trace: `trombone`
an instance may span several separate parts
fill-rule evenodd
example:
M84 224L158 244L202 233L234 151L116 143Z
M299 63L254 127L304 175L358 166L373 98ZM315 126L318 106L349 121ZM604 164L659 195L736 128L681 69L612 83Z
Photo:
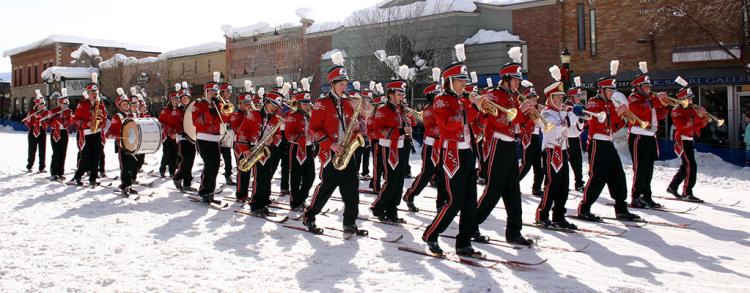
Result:
M230 115L234 113L235 109L234 105L224 100L220 92L217 92L217 96L222 104L221 110L219 109L214 100L210 101L211 104L219 113L218 117L220 122L221 127L220 132L223 140L228 133L228 127L225 121L223 120L222 115Z
M724 125L725 124L725 120L718 117L707 112L704 107L702 107L691 103L689 104L694 110L699 111L702 109L705 113L705 115L699 115L699 117L703 118L707 117L709 118L709 122L714 122L720 127Z
M541 124L543 132L547 132L554 128L554 125L548 122L540 113L537 108L533 107L532 107L530 111L529 115L532 119L533 120L538 123ZM526 101L527 97L519 92L518 90L515 90L515 92L519 97L519 101L522 102Z

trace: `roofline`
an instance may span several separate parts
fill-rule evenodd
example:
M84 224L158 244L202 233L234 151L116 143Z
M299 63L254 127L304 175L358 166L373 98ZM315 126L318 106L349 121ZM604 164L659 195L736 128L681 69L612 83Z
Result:
M477 7L492 9L497 10L514 10L530 8L557 4L558 0L537 0L523 3L509 4L505 5L501 5L482 3L474 2Z

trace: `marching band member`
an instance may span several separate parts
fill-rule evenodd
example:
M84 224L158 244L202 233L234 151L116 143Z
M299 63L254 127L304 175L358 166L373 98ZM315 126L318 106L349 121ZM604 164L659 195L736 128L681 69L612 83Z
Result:
M242 125L252 113L254 106L252 105L253 101L253 93L252 82L248 80L244 81L246 92L240 93L237 98L239 109L230 117L230 123L235 135L235 144L234 149L235 153L235 157L238 161L237 167L236 192L235 194L237 201L243 203L247 201L248 197L249 182L252 174L249 169L247 172L242 171L239 164L241 153L241 149L249 149L251 142L247 136L240 131Z
M162 149L163 153L159 169L160 177L165 178L165 174L168 169L169 175L171 177L175 175L177 164L178 150L176 138L177 130L173 122L174 121L178 121L180 117L177 108L180 102L177 93L182 85L179 84L175 84L176 92L169 92L168 97L167 106L163 108L159 115L158 119L162 126Z
M576 191L583 191L584 184L582 170L582 146L580 137L585 124L583 116L577 115L572 111L576 106L585 104L586 92L581 86L581 77L575 77L574 82L575 86L567 91L567 97L565 105L568 111L568 116L569 126L567 134L568 138L568 147L567 152L569 160L570 169L572 169L574 176L574 187Z
M301 80L302 87L302 91L295 94L292 100L296 107L295 111L287 115L286 120L286 129L285 134L290 144L288 157L291 175L290 180L290 206L292 210L303 212L307 206L305 202L308 197L309 193L314 181L315 167L314 161L315 155L315 145L310 133L310 114L312 110L312 102L309 90L311 85L306 77Z
M427 228L422 237L431 253L437 255L443 255L443 251L439 246L438 237L451 223L456 215L460 212L459 232L456 238L456 254L472 256L482 255L473 249L471 242L471 236L477 230L476 187L475 157L472 145L474 135L469 124L479 113L470 100L462 98L466 84L469 80L468 72L464 63L465 57L463 43L455 46L456 50L457 62L448 66L442 73L444 80L443 93L435 97L433 104L436 124L437 123L441 139L437 142L441 147L444 175L444 183L438 188L443 188L445 193L448 197L447 203L439 210L435 218Z
M693 139L700 136L701 130L711 121L704 107L676 107L671 112L671 117L676 129L674 136L675 145L674 150L681 160L681 165L668 187L667 192L682 200L700 203L704 201L694 196L693 191L697 178L697 164L694 154L694 144ZM687 82L679 76L675 81L683 87L677 92L677 99L690 101L694 96ZM683 189L682 194L677 193L678 186L683 183Z
M40 90L36 90L36 97L33 101L34 105L29 111L26 117L21 121L29 128L28 137L28 162L26 167L27 172L31 172L38 149L39 165L39 173L45 172L46 162L46 123L40 120L49 114L44 96L42 95Z
M565 205L568 199L569 185L568 155L567 151L568 145L569 114L563 107L563 99L566 94L563 87L560 70L556 65L549 69L556 82L544 89L547 107L541 113L547 122L555 126L543 135L542 146L546 155L543 156L546 172L544 194L537 208L535 223L543 227L548 228L577 229L577 226L567 221L565 217L566 210ZM582 114L583 108L579 105L575 105L573 111L577 114ZM549 213L552 208L552 222L549 218Z
M477 225L470 235L473 240L480 242L489 242L489 237L480 234L478 226L486 220L502 197L507 215L507 221L505 233L506 240L510 243L529 246L532 242L521 235L522 223L522 214L519 169L516 154L517 143L514 135L519 127L531 119L525 114L537 105L533 100L528 99L519 105L518 100L514 97L522 80L521 52L519 47L512 47L508 53L513 61L503 66L499 71L500 80L496 89L488 92L486 99L512 112L497 111L497 116L487 115L484 135L485 139L485 151L488 168L487 172L488 178L484 191L478 202L477 215ZM516 111L515 117L512 111Z
M80 152L80 157L77 166L77 170L72 180L72 183L79 186L83 185L81 178L88 170L89 176L89 182L91 187L98 185L97 178L99 165L99 161L102 157L105 138L102 131L107 122L107 113L104 104L99 96L99 90L97 82L98 73L92 73L92 82L85 87L88 99L79 102L74 115L76 125L78 129L78 144Z
M177 190L183 191L198 191L190 185L193 179L192 170L196 153L196 144L188 138L184 128L184 117L186 109L191 101L191 93L187 83L183 81L180 89L177 93L180 103L177 107L170 123L175 129L177 134L176 136L178 155L176 172L172 179Z
M347 161L342 170L335 168L333 162L336 157L350 151L345 148L359 138L359 133L358 121L351 121L355 112L355 104L363 103L363 101L354 101L344 98L349 79L344 66L344 58L340 51L332 55L334 66L327 74L327 80L331 85L331 89L327 95L319 98L315 101L310 122L310 131L314 134L316 142L321 146L318 155L321 165L320 177L321 181L316 188L310 206L305 210L303 223L312 233L323 233L323 229L317 227L315 219L330 197L334 190L338 188L344 203L343 229L345 238L355 234L367 234L366 230L357 229L356 222L358 214L359 193L358 188L357 164L356 159ZM347 134L351 134L351 141L343 141Z
M486 161L483 154L484 150L484 139L482 135L485 123L483 115L478 115L477 118L470 122L473 131L476 135L475 141L473 143L473 148L478 161L477 178L479 184L486 184ZM478 95L480 92L478 85L477 73L473 70L470 74L471 81L465 88L465 92L471 95ZM468 99L468 94L463 97Z
M365 140L365 146L363 146L357 150L357 161L361 163L362 170L360 174L360 180L366 180L371 179L369 165L371 149L370 138L364 134L369 134L368 128L370 123L372 122L370 114L375 112L372 101L373 99L373 92L375 88L375 82L371 81L368 89L364 89L359 92L362 97L365 98L365 104L363 104L363 115L359 117L362 122L360 125L360 133L362 133Z
M380 132L374 125L375 114L379 107L383 106L387 98L383 95L385 94L381 83L376 84L376 89L372 103L371 111L367 118L366 123L367 137L370 143L372 159L373 173L369 186L374 193L379 193L381 186L381 179L383 172L382 160L377 159L380 157L381 147L378 142L380 138Z
M229 121L231 113L224 112L224 103L219 96L219 85L220 73L214 71L214 80L204 85L204 97L196 100L194 113L192 113L193 123L196 129L196 147L204 163L204 167L201 173L201 184L198 193L204 203L210 203L215 202L214 197L216 185L216 179L219 170L220 150L220 142L222 138L222 124Z
M536 121L529 119L520 125L520 141L522 145L522 157L521 164L519 168L519 175L518 180L521 181L529 171L533 169L533 173L532 194L539 197L543 195L541 188L544 177L544 170L542 164L542 152L541 143L542 137L539 125ZM539 96L531 85L526 88L523 95L538 104Z
M138 160L136 156L128 153L120 147L122 139L121 134L124 120L130 118L137 118L137 113L132 112L133 104L138 104L138 99L135 95L130 98L124 94L123 88L117 88L118 96L115 103L119 111L113 115L109 129L107 130L106 137L115 139L114 147L120 164L120 179L121 183L119 188L123 195L136 194L137 192L131 188L137 176Z
M279 106L280 108L274 113L280 118L280 131L281 139L280 141L272 153L270 172L274 175L280 164L281 166L280 195L285 195L289 194L289 166L287 165L288 161L288 147L285 135L285 125L284 121L285 113L289 108L285 101ZM281 94L286 97L291 95L292 87L290 83L285 83L283 77L277 75L276 80L276 86L271 89L271 92L275 92ZM281 100L284 101L285 97Z
M270 198L271 192L271 183L273 176L273 155L276 151L281 141L280 124L280 120L276 113L282 104L284 95L280 92L287 92L289 88L285 86L279 91L271 91L264 96L264 105L258 110L252 111L248 117L244 120L239 129L241 133L238 137L243 136L241 141L250 143L238 146L238 151L245 157L249 156L253 148L257 147L260 140L268 135L272 135L272 141L267 145L272 155L269 157L264 156L253 166L252 171L253 180L252 189L252 195L249 201L250 209L253 214L258 217L265 217L274 216L276 215L267 208L271 202ZM270 132L276 129L275 133Z
M662 93L658 95L651 92L651 85L646 62L640 62L639 67L642 73L634 78L631 82L633 90L628 99L628 109L642 120L649 122L649 127L641 128L636 121L630 121L628 144L633 164L634 173L631 194L631 207L640 208L658 208L662 206L652 200L651 181L653 175L654 163L659 157L658 145L655 137L658 127L658 121L664 119L668 113L667 103L663 100L666 94Z
M66 87L61 90L61 95L57 100L57 107L50 112L47 117L47 122L51 128L51 145L53 154L51 159L50 170L52 176L52 180L63 182L66 178L64 176L64 167L69 137L68 130L73 122L73 111L69 107L70 103L68 97Z
M234 141L235 134L233 128L228 123L227 132L224 138L221 142L221 156L224 163L224 174L225 180L227 185L233 186L237 184L232 180L232 174L233 170L232 163L232 152ZM220 85L220 94L226 101L230 101L232 97L233 91L231 84L225 82Z
M134 104L137 110L133 111L131 110L135 117L133 118L147 118L151 117L149 112L144 98L142 94L138 93L136 87L131 88L132 93L131 100L131 106ZM136 154L137 162L136 175L132 178L136 182L137 173L142 172L142 167L145 162L145 154Z
M600 78L597 82L598 92L596 96L588 100L586 110L591 113L604 113L599 117L593 117L589 122L589 131L588 135L589 147L589 179L584 188L583 197L578 207L578 219L587 221L602 222L601 218L590 212L591 205L597 200L603 188L607 185L611 196L615 201L615 213L617 219L631 221L640 219L640 217L628 211L626 200L627 196L627 189L624 170L619 156L614 146L612 135L625 126L621 116L628 110L624 100L618 107L613 101L613 95L616 91L616 77L620 61L614 60L610 63L611 77Z
M418 212L419 210L414 204L414 197L420 193L427 185L433 176L440 177L440 146L436 146L435 142L439 140L439 129L435 121L434 108L432 104L435 96L441 93L440 79L441 71L439 68L433 68L432 73L433 83L429 84L423 91L423 96L427 99L428 103L423 110L423 123L425 131L422 150L422 168L419 174L404 195L403 199L406 203L409 211ZM444 189L440 188L437 190L441 195ZM437 196L440 198L445 198L442 196Z
M381 149L380 159L384 168L384 176L385 180L381 189L370 208L374 216L384 222L405 223L404 219L398 218L397 208L401 200L404 180L406 176L406 164L409 159L410 149L405 144L405 137L411 135L412 127L416 125L416 121L411 117L407 117L402 102L406 95L406 90L409 67L403 64L399 69L399 75L402 79L394 79L387 83L385 88L388 99L385 105L377 110L374 120L374 127L382 133L379 142Z

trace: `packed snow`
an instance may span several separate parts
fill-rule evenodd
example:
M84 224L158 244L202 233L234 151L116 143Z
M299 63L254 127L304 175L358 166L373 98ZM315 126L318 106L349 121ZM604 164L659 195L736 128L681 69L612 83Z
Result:
M64 67L54 66L49 68L48 68L41 73L41 78L46 81L50 82L55 81L59 81L63 78L70 79L83 79L91 77L91 73L98 72L97 68L87 67Z
M618 232L628 230L622 237L596 236L589 234L567 234L524 227L523 234L539 239L539 245L572 248L589 247L582 253L564 252L542 248L517 250L475 243L476 248L495 258L534 261L549 259L544 265L522 269L499 265L493 269L477 268L399 251L397 246L424 247L421 230L359 221L358 225L375 237L405 235L398 245L361 238L343 240L304 233L256 218L240 216L230 211L218 211L191 201L173 189L170 181L139 174L141 183L156 180L153 188L135 187L156 192L153 197L143 197L136 202L116 196L108 189L89 190L47 181L48 174L27 174L24 169L26 162L26 134L2 128L0 138L4 143L0 176L0 291L91 292L217 292L259 291L268 292L330 291L440 292L746 292L750 284L747 262L750 218L750 170L731 166L710 154L698 154L699 171L696 195L714 204L701 204L660 200L666 207L681 210L698 207L688 214L637 210L645 219L682 223L698 222L685 229L648 225L638 228L577 222L581 227ZM506 216L500 205L481 227L484 234L502 240ZM676 171L676 161L658 163L652 185L656 193L662 195L667 182ZM332 199L325 207L340 210L317 218L321 227L341 227L343 205ZM119 174L112 140L105 145L108 180ZM434 210L435 189L428 186L416 199L416 205L424 210ZM524 222L531 222L539 198L523 196ZM593 208L594 213L611 216L614 210L605 203L613 202L605 192ZM433 218L432 213L401 213L409 223L428 224ZM66 177L71 178L77 151L72 139L67 152ZM157 169L161 154L146 155L145 172ZM369 216L368 204L375 196L362 193L359 215ZM569 214L573 214L582 194L572 191L567 205ZM411 154L412 174L417 175L421 166L420 156ZM199 156L193 171L196 186L202 168ZM531 173L521 183L523 193L530 191L531 177ZM441 239L443 249L453 249L453 240ZM457 231L457 219L444 235L454 235ZM631 165L626 163L627 180L631 181ZM279 191L279 180L273 179L272 190ZM290 220L287 224L301 226L299 221ZM52 152L47 146L47 163ZM288 203L287 196L276 199ZM721 205L742 201L735 206ZM407 178L406 187L413 181Z
M427 0L425 1L419 1L406 5L383 8L375 6L355 11L343 21L345 27L353 27L381 23L434 15L452 12L474 12L477 8L473 1L467 0Z
M335 21L334 22L330 22L314 23L307 29L305 33L307 34L311 34L323 32L332 31L337 29L343 27L343 23Z
M234 38L241 37L250 37L264 34L273 32L276 30L281 30L288 29L301 26L301 24L290 23L286 23L276 26L272 26L265 22L261 22L251 25L243 27L234 27L230 25L222 25L221 28L224 33L226 37Z
M130 51L153 52L160 52L160 48L152 46L130 44L117 41L106 40L73 36L65 35L51 35L43 39L27 45L4 51L3 56L8 57L21 53L50 45L56 43L88 44L89 46L100 47L123 48Z
M72 52L71 52L70 56L74 59L78 59L80 58L82 53L84 53L88 55L89 56L99 56L100 53L98 49L90 47L88 44L82 44L78 49Z
M193 46L187 47L165 52L159 55L159 59L167 59L188 56L210 53L222 51L226 49L225 43L221 42L211 42Z
M484 44L488 43L505 42L522 42L519 36L511 34L511 33L505 30L501 31L495 31L489 30L481 29L471 37L465 40L464 44L469 45Z

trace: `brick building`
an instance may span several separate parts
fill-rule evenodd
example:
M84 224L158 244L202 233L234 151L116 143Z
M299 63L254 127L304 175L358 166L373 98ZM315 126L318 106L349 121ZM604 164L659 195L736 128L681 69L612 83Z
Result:
M41 77L41 73L47 68L55 66L69 66L73 60L71 53L78 49L82 44L87 44L99 50L102 58L107 59L118 53L139 58L156 56L160 53L157 48L149 46L127 44L119 42L62 35L52 35L39 41L17 48L5 51L2 56L11 58L12 72L11 94L14 100L12 110L26 111L29 102L33 99L35 90L40 89L44 94L48 94L48 87Z

